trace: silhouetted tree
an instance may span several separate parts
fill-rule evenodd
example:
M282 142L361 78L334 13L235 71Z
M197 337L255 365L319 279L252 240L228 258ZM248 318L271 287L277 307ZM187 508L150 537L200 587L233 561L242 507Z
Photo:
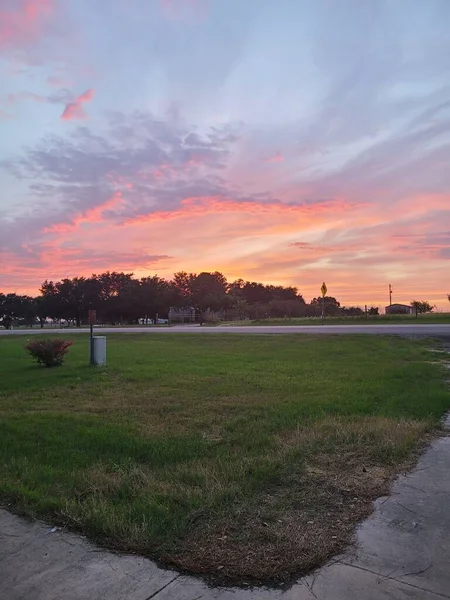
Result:
M242 319L289 318L307 315L320 316L322 309L322 298L314 298L308 305L295 286L268 285L258 282L238 279L229 284L221 272L189 273L185 271L176 272L170 281L156 275L135 279L132 273L108 271L90 277L66 278L56 282L45 280L41 287L39 296L34 299L14 294L0 294L0 322L9 328L14 320L20 323L32 323L39 319L42 328L47 318L66 320L79 326L87 318L89 309L96 309L100 320L114 324L121 322L136 323L143 319L157 320L157 316L167 317L170 308L189 308L194 310L202 324L208 311ZM362 314L360 307L341 308L340 303L334 297L324 297L326 316ZM432 310L431 304L420 302L419 312ZM378 314L378 308L371 307L368 314Z
M146 318L146 322L150 316L156 323L159 316L166 318L169 310L172 305L176 304L177 298L175 290L171 283L155 275L156 276L141 278L138 295L138 303L141 308L141 318Z
M434 306L429 303L430 302L425 301L421 301L413 300L411 303L411 305L414 310L416 315L419 314L423 314L428 312L432 312Z
M44 297L39 296L34 298L33 299L33 307L34 313L36 317L40 324L41 328L43 328L46 320L49 317L51 317L50 308L46 305L46 301Z
M302 296L294 286L287 287L270 285L266 285L256 282L247 282L242 279L238 279L229 285L228 294L231 306L235 307L240 319L247 317L254 319L260 319L268 317L283 317L302 316L306 314L306 304Z
M97 310L101 318L107 322L115 324L122 321L122 314L126 308L123 304L121 296L127 288L133 279L133 273L113 272L108 271L99 275L94 274L89 280L91 288L91 295L89 299L92 308Z
M98 284L92 279L87 279L84 277L75 277L72 279L66 278L58 282L45 281L41 288L41 294L52 317L60 319L64 319L70 322L75 322L76 326L80 327L82 318L86 318L89 308L95 308L98 300Z
M175 273L171 282L173 288L175 293L174 304L178 307L185 308L193 305L191 283L197 276L192 273L189 274L183 270L179 272Z
M203 272L190 279L190 297L192 304L199 316L200 323L204 322L204 315L207 310L218 311L225 309L228 305L227 290L227 281L223 274L219 272Z
M30 296L11 293L5 295L0 293L0 324L4 326L6 330L11 328L14 323L21 324L32 325L35 319L34 317L33 300Z
M326 297L323 299L325 306L325 314L329 316L337 316L340 311L340 303L333 297L324 296ZM312 314L312 316L320 316L322 311L322 298L318 297L311 300L310 306Z
M364 311L359 307L342 307L340 310L341 314L345 316L360 316L364 315Z

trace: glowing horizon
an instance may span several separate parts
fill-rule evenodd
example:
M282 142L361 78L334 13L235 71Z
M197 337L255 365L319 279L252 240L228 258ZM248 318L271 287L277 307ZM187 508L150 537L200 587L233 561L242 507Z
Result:
M36 294L42 282L112 270L132 272L138 277L155 273L168 279L175 271L221 271L231 283L236 278L297 287L307 301L319 295L322 280L342 305L388 305L388 284L394 285L393 301L408 304L413 300L427 300L441 310L448 310L450 243L450 113L448 73L450 50L450 5L447 0L430 0L426 5L383 1L283 0L282 4L267 0L132 0L98 0L95 5L87 0L0 0L0 175L0 291Z

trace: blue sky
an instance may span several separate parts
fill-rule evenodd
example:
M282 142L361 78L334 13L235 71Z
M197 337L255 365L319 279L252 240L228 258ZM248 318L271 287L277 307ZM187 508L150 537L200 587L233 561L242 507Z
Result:
M295 285L308 297L316 296L325 278L331 293L347 304L384 303L388 282L393 284L400 302L423 297L444 308L450 287L448 278L450 251L450 3L446 0L409 1L399 0L135 0L0 0L0 248L2 264L0 286L4 291L23 290L35 293L43 280L113 269L170 276L175 270L221 270L228 276Z

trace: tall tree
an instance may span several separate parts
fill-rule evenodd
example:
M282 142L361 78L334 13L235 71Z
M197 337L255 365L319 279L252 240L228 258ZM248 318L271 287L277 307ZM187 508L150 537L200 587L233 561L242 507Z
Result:
M108 271L98 275L93 274L90 280L95 291L91 300L92 303L97 303L97 306L91 306L97 309L102 319L106 321L114 324L122 320L122 313L125 308L122 301L121 296L129 286L133 278L133 273L113 272Z
M187 307L192 305L192 284L193 280L198 276L192 273L188 273L184 271L179 272L175 273L171 282L171 283L176 295L175 304L179 307Z
M171 305L175 304L176 300L176 293L173 286L166 280L155 275L155 276L141 278L139 289L139 305L142 310L142 317L148 319L149 316L156 322L159 316L166 318Z
M228 287L226 277L221 273L216 271L212 273L208 272L203 272L191 279L189 284L190 290L190 296L192 304L199 316L200 322L203 323L205 312L208 310L217 311L226 308L228 302L227 297L227 291Z
M41 295L49 308L49 310L55 318L64 319L70 322L74 321L77 327L80 327L82 318L87 316L87 313L90 308L94 308L98 297L98 289L94 280L81 277L75 277L71 279L66 278L58 282L45 281L41 287Z
M26 295L19 295L14 293L4 294L0 294L0 322L6 329L10 329L14 323L30 325L34 324L35 318L33 304L33 299Z

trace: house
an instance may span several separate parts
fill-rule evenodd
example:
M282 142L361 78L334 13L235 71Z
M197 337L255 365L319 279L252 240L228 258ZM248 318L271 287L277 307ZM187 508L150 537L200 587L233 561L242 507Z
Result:
M413 306L401 304L396 303L385 307L385 314L388 315L411 314L415 313L414 312Z

